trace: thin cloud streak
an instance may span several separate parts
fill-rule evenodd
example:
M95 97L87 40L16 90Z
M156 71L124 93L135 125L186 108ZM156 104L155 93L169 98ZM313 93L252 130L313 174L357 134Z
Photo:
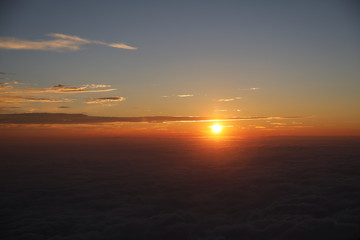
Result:
M42 98L30 97L12 96L0 96L0 103L16 103L31 102L50 103L69 102L74 100L71 99L56 99Z
M103 103L116 102L120 102L126 100L126 98L122 97L104 97L100 98L95 98L89 99L85 102L88 104L94 104Z
M195 95L191 94L180 94L175 96L182 98L188 97L192 97Z
M58 33L52 33L47 35L57 39L53 40L25 40L16 38L6 37L0 37L0 48L4 49L13 50L40 50L57 51L66 50L75 51L80 50L80 46L86 44L93 44L102 45L115 48L122 49L131 50L135 50L138 48L122 43L118 42L112 43L108 43L101 41L85 39L74 35L69 35Z
M249 120L283 119L288 119L303 118L298 116L282 117L271 117L261 116L245 117L223 118L197 117L190 116L186 117L164 116L155 116L133 117L112 117L90 116L83 114L76 114L54 113L23 113L19 114L0 114L0 124L83 124L98 123L121 122L133 122L154 123L177 122L215 122L213 121L222 122L227 122Z
M87 43L91 43L91 41L77 36L71 35L67 35L59 33L52 33L47 35L55 38L57 38L67 40L73 41L76 42Z
M241 97L235 97L233 98L219 99L217 99L217 101L222 102L229 102L237 100L242 99Z
M260 88L256 87L252 87L250 88L240 89L238 90L245 91L253 91L260 90Z
M96 89L99 88L112 87L109 85L103 85L93 84L83 85L79 87L73 87L60 84L59 84L49 88L34 89L32 88L26 89L23 91L30 93L84 93L107 92L117 90L115 89Z

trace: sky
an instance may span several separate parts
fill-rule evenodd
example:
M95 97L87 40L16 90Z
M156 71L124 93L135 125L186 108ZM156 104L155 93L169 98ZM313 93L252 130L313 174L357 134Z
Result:
M217 119L242 118L225 124L227 131L252 131L275 134L322 135L360 135L360 112L357 106L360 101L360 50L359 5L354 1L326 0L306 1L76 1L2 1L0 8L0 114L37 113L38 122L44 124L44 113L67 113L66 118L74 119L79 114L90 116L117 117L165 116L176 117L189 117L189 122L200 122L193 116ZM147 124L147 120L142 123L133 124L140 131L148 128L165 130L186 128L190 131L206 129L205 125L194 123L171 123ZM1 119L2 131L8 130L10 125L18 123ZM110 124L101 121L96 123L99 128L109 128Z

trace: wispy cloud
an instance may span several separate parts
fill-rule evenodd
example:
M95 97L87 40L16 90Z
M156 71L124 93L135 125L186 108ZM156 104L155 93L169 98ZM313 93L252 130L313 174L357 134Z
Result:
M79 87L73 87L60 84L59 84L49 88L43 88L37 89L31 88L23 90L26 92L35 93L87 93L92 92L90 93L99 92L107 92L117 90L112 88L110 89L97 89L100 88L104 88L111 87L111 85L92 84L84 85L83 85Z
M243 98L241 97L236 97L232 98L227 98L221 99L217 99L217 101L222 102L228 102L238 100Z
M40 102L44 103L45 102L50 103L69 102L73 100L71 99L59 99L41 98L31 97L13 96L0 96L0 103L14 103L33 102Z
M135 50L138 48L122 43L118 42L112 43L108 43L101 41L85 39L77 36L58 33L52 33L48 36L56 38L52 40L25 40L16 38L2 37L0 39L0 48L4 49L17 50L46 50L55 51L68 50L73 51L80 50L80 46L86 44L95 44L102 45L115 48L131 50Z
M126 100L126 98L122 97L105 97L101 98L95 98L89 99L85 102L89 104L105 103L116 102L120 102Z
M0 90L9 89L13 88L12 84L13 85L18 84L18 81L9 79L7 78L0 78L2 80L8 80L5 82L0 82Z
M180 94L175 96L182 98L188 97L192 97L195 95L191 94Z
M3 110L1 111L12 110L8 107L10 107L18 105L22 106L27 106L33 103L61 103L75 101L78 99L58 98L59 94L91 93L99 93L113 91L117 89L110 88L112 85L98 84L86 84L79 87L68 86L60 84L47 88L19 88L14 85L19 83L14 80L12 81L0 82L0 106ZM111 97L109 98L89 99L87 103L107 103L126 100L125 98L117 97ZM65 106L59 108L70 108ZM23 103L27 103L26 105Z
M250 88L239 89L239 90L244 91L255 91L261 89L256 87L252 87Z
M97 84L89 84L85 85L81 85L87 88L102 88L111 87L111 85Z
M15 110L13 109L17 109L20 107L14 106L0 106L0 112L7 112Z
M90 43L93 41L85 39L77 36L71 35L67 35L59 33L52 33L47 35L49 35L49 36L60 39L68 40L81 43Z
M13 87L12 86L5 83L0 83L0 90L4 89L8 89Z

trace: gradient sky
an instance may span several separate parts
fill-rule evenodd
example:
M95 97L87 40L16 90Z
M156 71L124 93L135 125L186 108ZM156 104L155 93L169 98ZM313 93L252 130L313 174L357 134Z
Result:
M360 134L360 66L360 8L356 1L326 0L308 1L181 1L2 1L0 8L0 70L1 74L0 105L1 113L27 113L31 112L66 113L81 113L97 116L186 116L229 117L259 116L284 118L290 116L299 118L283 121L264 121L258 128L291 126L315 129L328 128L343 134ZM13 49L20 44L23 49Z

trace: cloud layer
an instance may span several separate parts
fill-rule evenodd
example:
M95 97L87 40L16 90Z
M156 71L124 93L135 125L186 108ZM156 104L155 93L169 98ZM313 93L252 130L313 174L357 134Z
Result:
M41 140L3 142L0 162L2 198L0 208L2 219L2 240L35 239L39 240L52 239L66 240L81 239L117 239L128 240L132 239L213 240L319 240L358 239L360 223L360 161L359 138L272 138L260 140L240 140L203 142L198 139L122 138L114 138Z
M80 50L81 45L88 44L96 44L116 48L130 50L135 50L138 48L122 43L108 43L101 41L85 39L77 36L71 35L67 35L59 33L52 33L48 36L55 38L54 40L39 40L35 41L31 40L26 40L15 38L0 37L0 48L4 49L17 50L46 50L55 51L68 50L73 51Z
M247 117L225 118L216 118L216 119L208 117L194 117L158 116L130 117L110 117L90 116L83 114L75 114L53 113L24 113L20 114L0 114L0 123L27 124L49 124L53 123L60 124L78 124L95 123L118 122L147 122L151 123L156 122L201 122L224 121L232 121L253 120L276 119L285 119L300 118L298 117L265 117L261 116ZM107 102L113 100L110 98L104 98L103 101ZM102 100L95 99L93 103L101 103ZM114 101L122 101L120 97L115 97Z

